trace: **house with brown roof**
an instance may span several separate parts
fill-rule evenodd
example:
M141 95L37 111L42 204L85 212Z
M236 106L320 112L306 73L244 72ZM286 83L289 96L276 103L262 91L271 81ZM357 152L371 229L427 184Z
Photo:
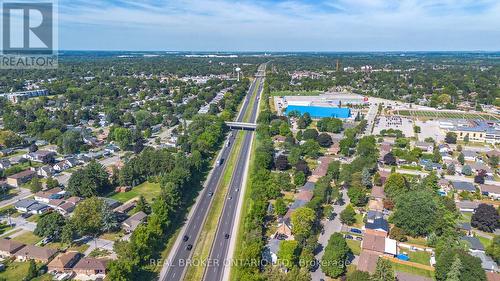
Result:
M36 172L32 170L29 169L7 177L7 183L11 186L15 187L19 187L28 182L33 178L36 176Z
M481 185L480 186L480 190L482 194L496 200L500 199L500 186L495 185L491 185L483 184Z
M108 262L108 260L93 258L89 258L85 257L85 258L80 259L77 263L73 268L73 271L78 275L83 275L89 277L89 276L97 278L102 277L100 278L104 278L106 273L106 266Z
M15 254L16 259L20 261L26 261L32 259L36 261L37 261L45 263L49 262L55 255L57 251L53 249L31 245L26 245L26 246L17 251Z
M5 258L6 258L10 257L26 245L13 240L12 240L0 238L0 257Z
M368 250L362 250L362 251L359 257L357 268L358 270L368 272L372 275L374 273L376 269L376 265L380 255L380 253Z
M73 267L81 257L81 254L77 252L73 251L70 252L62 253L57 256L47 265L49 273L50 272L66 272L71 271Z

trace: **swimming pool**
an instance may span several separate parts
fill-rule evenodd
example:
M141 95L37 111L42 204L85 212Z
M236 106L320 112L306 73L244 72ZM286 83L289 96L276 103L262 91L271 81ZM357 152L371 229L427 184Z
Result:
M285 113L287 114L293 111L297 111L301 113L299 114L309 113L312 118L324 118L328 117L343 118L348 118L351 116L351 112L349 108L330 107L308 106L290 105L286 108Z

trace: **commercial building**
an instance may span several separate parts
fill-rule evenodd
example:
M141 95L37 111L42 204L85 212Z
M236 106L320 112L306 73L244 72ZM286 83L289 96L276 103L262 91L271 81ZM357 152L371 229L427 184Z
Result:
M455 120L453 121L440 121L440 128L447 132L452 132L456 133L458 140L463 141L467 138L472 142L484 142L493 144L500 143L500 124L494 121L476 120Z
M6 98L12 102L14 103L18 103L20 101L35 97L45 96L49 96L49 91L46 89L39 89L41 90L37 90L18 92L6 93L0 94L0 97Z

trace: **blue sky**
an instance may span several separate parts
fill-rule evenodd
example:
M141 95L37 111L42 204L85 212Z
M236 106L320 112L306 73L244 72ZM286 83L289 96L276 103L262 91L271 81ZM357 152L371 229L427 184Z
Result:
M496 0L296 0L285 1L277 0L232 1L228 0L84 0L59 0L59 48L65 50L153 50L220 51L376 51L475 50L500 51L500 1Z

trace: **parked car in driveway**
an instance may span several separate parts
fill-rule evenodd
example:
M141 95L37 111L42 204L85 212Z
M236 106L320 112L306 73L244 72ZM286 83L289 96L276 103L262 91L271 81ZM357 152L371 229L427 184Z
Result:
M362 234L362 231L359 229L355 228L351 228L350 231L350 232L358 234Z

